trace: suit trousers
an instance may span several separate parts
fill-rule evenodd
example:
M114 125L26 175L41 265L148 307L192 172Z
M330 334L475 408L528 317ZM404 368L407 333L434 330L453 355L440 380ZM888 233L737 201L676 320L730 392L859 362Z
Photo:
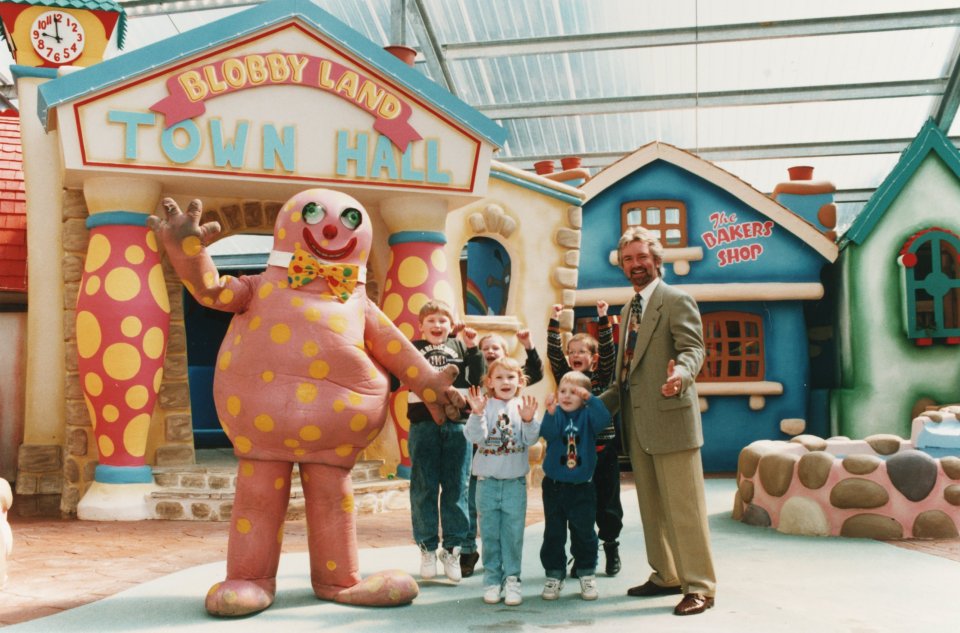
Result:
M683 593L698 593L708 596L715 596L716 580L711 553L700 448L661 454L649 454L643 451L635 437L631 437L629 451L640 509L648 561L653 570L649 580L661 586L680 586Z

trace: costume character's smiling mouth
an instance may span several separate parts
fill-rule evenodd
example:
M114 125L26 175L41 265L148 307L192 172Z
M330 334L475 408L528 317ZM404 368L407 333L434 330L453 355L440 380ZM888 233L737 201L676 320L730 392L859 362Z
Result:
M328 250L323 248L317 243L309 229L305 227L303 230L303 237L306 244L310 251L319 258L324 260L333 261L344 259L350 255L356 247L357 241L356 237L352 237L342 248L335 250Z

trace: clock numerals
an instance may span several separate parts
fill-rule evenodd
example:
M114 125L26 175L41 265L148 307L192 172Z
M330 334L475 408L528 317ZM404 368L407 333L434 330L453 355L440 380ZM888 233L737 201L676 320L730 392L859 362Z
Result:
M62 11L51 10L43 13L34 20L31 31L31 40L35 51L42 59L55 64L66 64L78 58L83 52L85 41L85 34L82 25L71 15Z

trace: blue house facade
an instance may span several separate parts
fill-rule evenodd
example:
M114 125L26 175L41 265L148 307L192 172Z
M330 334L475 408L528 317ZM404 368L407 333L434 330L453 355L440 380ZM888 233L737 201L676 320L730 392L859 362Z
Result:
M611 313L633 295L616 261L616 245L621 233L630 225L639 224L658 232L665 248L664 280L689 292L698 302L703 318L707 357L697 382L701 403L705 442L702 453L707 472L734 472L740 448L757 439L785 439L801 433L827 435L826 416L808 416L810 361L805 305L822 297L821 269L837 258L836 244L822 229L727 172L694 155L664 143L651 143L604 170L581 188L589 195L583 210L583 247L577 295L577 317L595 317L594 305L599 298L611 303ZM794 201L809 204L809 199L801 194Z

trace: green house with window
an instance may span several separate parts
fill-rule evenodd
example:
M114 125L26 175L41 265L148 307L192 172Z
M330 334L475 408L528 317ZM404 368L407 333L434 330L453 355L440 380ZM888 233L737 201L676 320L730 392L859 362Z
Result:
M927 122L840 241L839 275L837 303L838 385L831 395L831 418L837 433L858 438L877 433L892 433L909 438L911 419L929 405L960 402L960 152L931 120Z

